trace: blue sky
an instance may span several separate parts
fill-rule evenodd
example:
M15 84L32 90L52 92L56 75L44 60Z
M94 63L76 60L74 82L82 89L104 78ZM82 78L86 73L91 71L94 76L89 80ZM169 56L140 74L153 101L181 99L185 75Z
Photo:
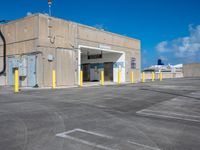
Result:
M170 63L170 64L200 62L200 0L182 0L184 1L176 0L53 0L52 15L61 18L73 21L92 26L101 26L106 30L135 38L140 39L142 44L142 67L146 67L156 63L158 58L162 58L165 64ZM1 2L0 15L0 19L6 19L11 20L25 16L28 12L35 13L39 12L43 13L48 12L47 0L7 0Z

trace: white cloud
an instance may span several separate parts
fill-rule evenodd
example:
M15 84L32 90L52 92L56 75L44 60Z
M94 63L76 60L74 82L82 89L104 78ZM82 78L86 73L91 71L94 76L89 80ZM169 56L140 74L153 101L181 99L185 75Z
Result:
M167 52L168 51L167 47L168 43L167 41L162 41L164 42L160 42L156 47L156 49L160 52Z
M142 58L142 63L143 65L147 65L148 63L148 59L147 61L148 55L148 51L145 49L143 49L142 52L143 57Z
M106 30L106 26L105 28L104 24L97 24L92 27L94 27L100 30Z
M189 36L185 37L181 37L173 40L171 41L163 41L159 43L156 47L156 48L159 53L166 54L168 53L169 56L172 55L176 58L180 59L184 59L183 60L187 58L188 59L191 61L195 61L200 60L200 25L196 26L194 29L192 25L189 25Z
M30 16L33 14L31 12L26 12L28 13L25 15Z
M165 56L159 56L159 60L160 59L163 61L168 61L168 58Z

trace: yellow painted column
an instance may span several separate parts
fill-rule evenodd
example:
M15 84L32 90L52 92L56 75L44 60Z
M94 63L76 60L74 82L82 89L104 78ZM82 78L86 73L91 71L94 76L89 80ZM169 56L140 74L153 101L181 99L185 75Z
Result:
M145 74L146 73L142 72L142 81L144 84L145 80Z
M134 83L135 82L134 77L134 71L131 71L131 83Z
M152 82L155 81L155 74L156 73L152 72Z
M160 81L164 80L163 79L163 75L161 70L160 75Z
M55 89L56 87L56 73L54 69L52 72L52 89Z
M101 85L104 86L104 71L101 71Z
M119 68L118 70L118 85L120 85L121 79L121 72Z
M15 69L15 76L14 74L15 78L15 85L14 92L17 93L19 92L19 73L18 69Z
M81 69L80 74L80 87L83 87L83 71Z

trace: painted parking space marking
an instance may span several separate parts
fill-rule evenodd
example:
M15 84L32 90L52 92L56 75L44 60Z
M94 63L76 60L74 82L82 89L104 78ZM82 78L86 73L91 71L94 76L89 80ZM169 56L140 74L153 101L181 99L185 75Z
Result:
M80 143L88 145L94 147L106 150L117 150L115 149L114 149L101 145L91 142L77 138L70 136L66 135L64 138L70 139L76 141L76 142L80 142Z
M138 142L128 141L130 143L137 146L143 147L148 150L161 150L161 149L154 147L142 144L136 143Z
M199 100L200 96L200 92L193 92L188 95L195 97L193 98L198 98Z
M68 139L73 140L80 143L88 145L94 147L99 148L105 150L119 150L117 149L113 149L99 144L85 140L75 137L74 137L71 135L69 135L76 132L80 132L84 133L89 134L103 138L109 139L113 139L113 137L105 135L106 134L101 134L96 132L84 130L82 129L77 128L72 130L71 130L61 133L56 134L57 137L67 138Z
M195 91L196 87L192 86L183 86L169 85L149 85L154 88L165 89L169 89L182 90L186 90L190 89L190 90L194 89Z
M114 137L99 133L91 131L81 129L78 128L64 132L56 134L57 137L65 138L71 140L81 143L86 145L105 150L121 150L123 149L118 142L119 146L118 149L114 148L115 149L111 148L111 146L113 142ZM107 141L110 142L111 145L107 146L100 144L97 143L99 142L92 142L88 140L80 138L81 137L76 137L72 134L80 132L88 134L102 138L103 138ZM128 144L128 143L132 145L133 147L131 148L135 149L137 147L144 148L142 149L149 150L161 150L161 149L151 146L150 146L136 142L135 142L131 140L124 140L124 142ZM114 144L116 144L115 142Z
M146 116L152 116L164 118L168 118L181 120L188 121L196 122L200 122L200 116L192 115L182 114L170 112L161 111L157 111L148 109L145 109L141 110L135 113Z

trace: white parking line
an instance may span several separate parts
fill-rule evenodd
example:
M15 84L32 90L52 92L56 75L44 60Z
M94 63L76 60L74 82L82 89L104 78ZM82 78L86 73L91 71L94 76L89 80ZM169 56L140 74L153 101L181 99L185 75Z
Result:
M161 111L152 110L148 109L145 109L141 111L141 112L145 111L159 113L165 113L171 115L169 114L180 116L186 117L190 117L199 118L200 120L200 116L192 115L183 114L171 112Z
M143 109L145 110L138 111L137 114L139 114L147 116L154 116L166 118L170 118L175 119L189 121L196 122L200 122L200 116L190 115L181 114L169 112L156 111L147 109ZM199 120L195 119L185 118L183 117L188 117L199 118ZM161 113L159 114L154 114L156 113ZM172 116L172 115L176 115L177 116ZM164 113L166 114L163 114Z
M161 150L161 149L153 147L146 145L137 143L132 141L128 141L129 143L139 146L146 148L150 150Z
M101 145L91 142L77 138L71 136L68 134L75 132L81 132L89 134L94 135L105 138L110 139L114 138L113 137L98 133L91 131L84 130L82 129L77 128L72 130L71 130L61 133L56 134L56 136L69 139L73 140L77 142L79 142L83 144L84 144L98 148L106 150L116 150L118 149L114 149Z
M80 132L86 133L94 135L105 138L112 139L113 137L102 134L96 132L84 130L83 129L75 128L77 129L69 130L69 131L57 134L56 135L56 136L65 137L65 135L67 135L71 133L79 131Z
M77 142L78 142L91 146L102 149L107 150L117 150L115 149L114 149L101 145L94 143L84 140L70 136L66 135L65 138L73 140Z
M82 129L77 128L75 129L64 132L56 134L56 136L60 137L65 138L76 141L77 142L88 145L94 147L99 148L105 150L119 150L117 149L113 149L102 145L96 144L98 143L91 142L78 138L74 137L68 134L79 131L80 132L86 133L94 135L105 138L109 139L113 139L113 137L106 135L91 131L84 130ZM137 146L139 146L149 150L161 150L161 149L154 147L138 143L131 141L128 140L127 142Z

